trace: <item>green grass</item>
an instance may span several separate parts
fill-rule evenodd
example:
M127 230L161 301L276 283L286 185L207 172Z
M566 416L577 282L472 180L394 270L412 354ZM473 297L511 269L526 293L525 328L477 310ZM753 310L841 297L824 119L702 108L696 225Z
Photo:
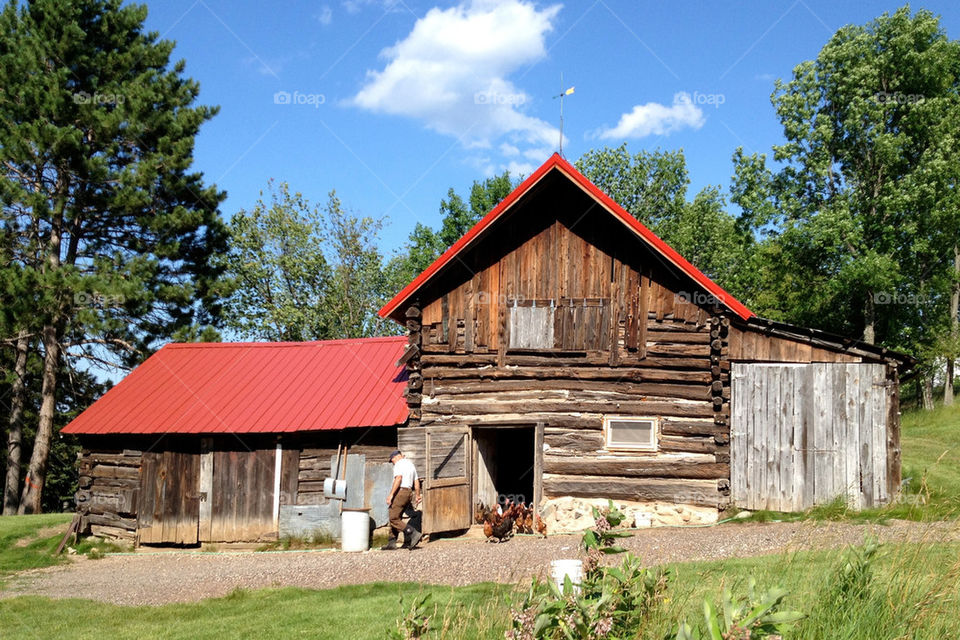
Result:
M429 593L430 639L502 638L509 618L508 594L513 587L488 583L457 588L411 584L377 583L321 591L293 588L237 591L226 597L193 603L148 607L123 607L81 600L53 600L34 596L0 600L0 618L11 637L56 638L234 638L283 637L373 639L385 638L408 607L418 596ZM718 603L722 588L727 585L736 593L744 593L750 575L756 578L761 588L777 585L790 590L784 608L806 612L809 616L790 637L807 639L960 638L960 614L956 613L960 588L960 543L930 543L883 546L871 567L873 578L868 588L846 594L841 600L832 599L835 582L848 558L841 550L821 551L670 565L673 579L660 606L656 607L638 638L662 638L684 618L693 624L700 622L704 597Z
M73 515L57 513L37 515L0 517L0 579L12 572L48 566L62 562L62 559L53 555ZM55 527L59 528L59 533L48 532L44 535L37 535L42 530Z
M18 571L45 567L68 562L69 555L65 553L58 556L54 554L74 514L69 513L48 514L0 517L0 587L5 578ZM82 554L92 559L102 558L104 554L125 549L123 546L94 538L85 538L75 543L67 541L77 554Z
M422 587L416 584L374 583L320 591L294 588L237 591L226 597L196 603L134 608L109 605L82 600L51 600L39 597L21 597L0 601L0 619L4 620L4 632L13 637L49 638L67 637L81 639L162 637L170 639L287 638L382 640L394 628L402 610L400 596L406 604L422 593L429 593L431 609L435 608L440 619L474 621L467 630L459 629L456 638L487 637L498 630L485 626L480 607L492 604L506 615L502 594L506 587L488 584L459 587Z
M859 511L848 508L842 499L823 505L819 505L803 513L783 513L771 511L757 511L737 522L758 522L812 520L843 520L855 522L882 522L892 519L927 521L954 519L960 516L960 404L950 407L940 406L933 411L913 410L903 413L901 439L903 480L909 480L899 501L884 507Z

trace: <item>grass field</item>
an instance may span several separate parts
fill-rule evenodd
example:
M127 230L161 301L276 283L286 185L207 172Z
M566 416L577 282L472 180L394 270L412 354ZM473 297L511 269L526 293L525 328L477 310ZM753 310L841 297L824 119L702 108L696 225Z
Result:
M0 580L6 575L16 571L47 566L66 561L53 555L67 525L72 518L72 514L58 514L27 516L12 516L0 517Z
M384 639L402 613L401 595L408 606L418 595L430 593L430 638L502 638L508 618L508 586L485 584L459 588L379 583L317 591L292 588L238 591L226 597L196 603L136 608L115 606L81 600L52 600L32 596L0 601L0 618L9 637L70 638L240 638L278 637ZM831 600L833 585L847 561L842 551L803 553L670 566L674 579L639 638L661 638L683 618L695 624L700 618L704 597L717 600L723 585L743 593L748 578L754 575L761 587L779 585L791 591L785 606L811 614L791 637L802 638L948 638L960 637L960 616L956 611L960 585L960 544L928 544L882 547L871 568L873 578L862 592L846 593L839 606Z

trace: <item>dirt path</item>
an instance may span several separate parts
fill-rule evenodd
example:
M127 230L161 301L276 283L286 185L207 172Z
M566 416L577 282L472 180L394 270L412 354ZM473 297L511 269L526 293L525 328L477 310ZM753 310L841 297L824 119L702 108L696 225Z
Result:
M336 551L207 553L199 552L159 552L109 556L99 560L80 559L68 565L24 572L8 580L0 597L33 594L57 598L76 597L126 605L146 605L191 601L225 595L234 589L285 586L320 588L376 581L407 581L459 585L492 580L508 582L543 573L551 559L576 556L579 537L574 535L545 538L521 537L502 544L462 539L449 539L426 543L417 551L346 553ZM921 524L897 521L886 526L826 523L731 524L705 528L661 528L635 532L623 545L650 563L746 557L804 549L833 548L861 542L868 533L885 542L960 540L960 523Z

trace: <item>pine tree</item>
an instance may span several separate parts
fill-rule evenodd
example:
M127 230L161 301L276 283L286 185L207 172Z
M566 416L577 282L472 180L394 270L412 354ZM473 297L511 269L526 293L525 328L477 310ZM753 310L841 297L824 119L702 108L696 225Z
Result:
M121 0L34 0L21 4L13 0L0 12L0 200L5 228L13 230L12 259L36 282L31 294L32 318L42 355L41 400L32 452L18 511L38 512L54 426L63 359L81 357L93 362L135 364L157 340L215 320L218 309L218 273L209 258L225 248L225 231L217 209L224 196L191 169L194 138L201 124L217 113L215 108L194 105L199 91L198 83L184 76L185 62L170 63L174 44L144 30L145 6L122 6Z

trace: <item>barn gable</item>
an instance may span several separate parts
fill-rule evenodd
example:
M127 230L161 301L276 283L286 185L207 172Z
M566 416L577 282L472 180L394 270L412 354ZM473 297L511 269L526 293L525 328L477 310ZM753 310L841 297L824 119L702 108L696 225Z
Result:
M494 259L514 256L518 262L508 265L501 291L505 294L533 298L556 293L570 297L609 294L619 263L629 263L634 270L661 273L678 288L704 303L718 304L745 320L754 314L686 260L595 186L559 155L555 154L379 311L381 316L402 320L404 303L415 297L425 299L463 285L479 271L485 273L484 284L494 284L494 275L488 272ZM531 242L536 246L524 251L520 248ZM603 261L613 263L603 272Z

